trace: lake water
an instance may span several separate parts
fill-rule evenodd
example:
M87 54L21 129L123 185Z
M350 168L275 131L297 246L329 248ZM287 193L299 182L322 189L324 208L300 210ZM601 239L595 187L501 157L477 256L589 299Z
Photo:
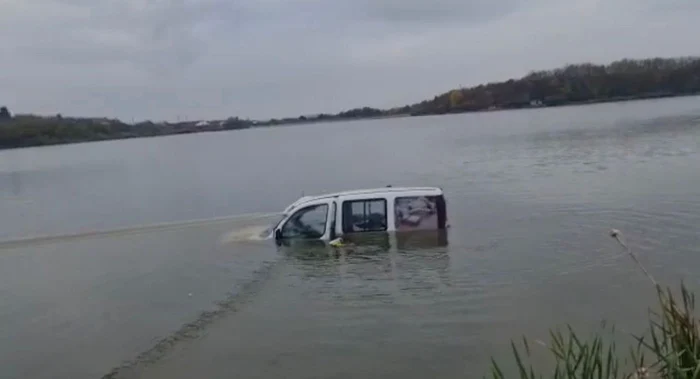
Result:
M547 339L547 329L568 323L588 331L604 318L631 332L643 331L647 307L653 304L653 288L607 233L612 228L620 229L649 271L670 286L682 279L698 289L700 269L700 97L572 107L309 125L0 151L0 241L193 220L215 220L109 234L0 244L0 378L92 378L101 376L152 378L356 378L482 377L492 355L507 360L511 338ZM278 251L272 242L240 238L249 227L264 221L247 217L220 219L232 215L278 211L303 194L388 185L439 185L446 191L451 229L443 243L383 240L337 256L320 246Z

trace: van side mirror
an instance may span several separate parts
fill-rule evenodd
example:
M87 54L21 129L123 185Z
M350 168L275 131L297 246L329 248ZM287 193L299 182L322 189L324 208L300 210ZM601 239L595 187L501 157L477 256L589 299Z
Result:
M280 240L282 239L282 233L280 229L276 229L278 230L275 230L274 235L275 240L279 241Z

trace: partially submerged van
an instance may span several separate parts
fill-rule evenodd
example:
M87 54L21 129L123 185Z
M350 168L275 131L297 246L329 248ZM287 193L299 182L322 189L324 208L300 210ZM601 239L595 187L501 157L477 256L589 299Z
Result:
M304 196L286 208L279 221L269 231L269 237L278 241L288 239L304 239L331 240L356 233L409 231L416 230L438 230L445 229L447 224L446 203L442 189L434 187L405 187L401 188L386 187L382 188L357 190L314 196Z

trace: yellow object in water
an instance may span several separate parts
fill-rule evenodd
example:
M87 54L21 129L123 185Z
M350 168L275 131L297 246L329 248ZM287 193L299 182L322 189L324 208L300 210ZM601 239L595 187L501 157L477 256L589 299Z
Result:
M345 245L345 244L342 238L338 238L329 242L330 246L335 247L341 247Z

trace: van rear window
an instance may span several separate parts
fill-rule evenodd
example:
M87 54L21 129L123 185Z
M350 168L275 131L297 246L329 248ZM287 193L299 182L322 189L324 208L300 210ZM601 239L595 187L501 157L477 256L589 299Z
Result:
M397 231L418 230L432 230L444 227L444 202L439 201L442 196L415 196L413 197L399 197L395 199L394 209L395 215L395 227Z

